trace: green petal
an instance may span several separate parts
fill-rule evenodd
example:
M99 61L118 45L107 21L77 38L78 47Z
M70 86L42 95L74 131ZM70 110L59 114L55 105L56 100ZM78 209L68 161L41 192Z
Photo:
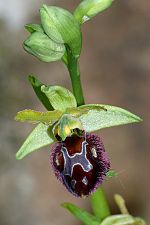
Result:
M19 160L23 158L30 153L43 147L52 144L54 142L53 139L52 139L48 136L47 131L48 126L41 123L30 133L30 134L25 141L19 150L16 155L16 159Z
M29 110L25 110L18 112L15 118L16 121L26 122L35 123L41 123L39 122L45 123L49 125L51 125L57 121L58 120L59 120L62 114L63 113L57 110L44 112L42 112L36 111L28 109Z
M84 210L70 203L65 203L61 205L63 206L62 207L66 208L67 209L77 218L86 225L100 225L100 221L94 216L90 214Z
M78 6L75 11L74 14L75 18L77 19L80 24L82 24L90 19L99 13L108 8L112 4L113 0L83 0Z
M49 100L49 101L55 110L65 111L67 108L76 107L77 105L76 100L73 94L67 89L63 87L59 86L44 86L44 84L41 88L41 91L46 95Z
M79 117L86 114L92 109L92 110L96 109L94 110L100 110L98 111L102 110L106 110L104 107L96 105L94 106L93 104L91 109L91 106L92 105L85 105L82 107L69 108L65 111L70 114L71 114L76 117Z
M41 91L41 86L44 85L44 84L39 81L36 77L29 75L28 79L34 90L37 96L41 102L42 102L46 109L50 111L54 109L53 108L49 101L49 100L45 94Z
M128 111L118 107L108 105L98 104L90 104L92 105L87 105L78 107L78 109L83 109L87 107L89 107L88 113L83 114L80 116L79 117L85 130L88 132L96 131L100 129L110 127L122 125L132 123L136 123L142 121L139 117L133 114Z
M41 20L42 26L46 34L53 40L58 43L64 44L68 45L71 50L72 54L77 58L79 57L81 51L82 39L80 28L80 26L78 22L70 12L64 9L58 7L52 6L48 7L50 6L43 5L40 10Z
M34 33L36 31L44 33L44 31L41 25L39 24L27 24L25 25L26 31L27 29L30 33Z

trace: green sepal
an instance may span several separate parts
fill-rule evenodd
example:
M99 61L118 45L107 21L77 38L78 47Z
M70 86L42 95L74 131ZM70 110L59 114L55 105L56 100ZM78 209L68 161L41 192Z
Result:
M110 216L103 220L103 222L99 225L146 225L146 224L142 219L133 217L133 216L126 214L128 215L116 215Z
M59 86L47 86L43 85L41 88L41 91L46 95L49 100L50 103L55 110L59 110L65 112L67 108L69 108L76 107L77 105L76 100L73 94L67 89L63 87Z
M41 123L40 124L36 126L36 128L32 131L23 144L19 150L16 155L16 159L19 160L20 160L30 153L41 148L51 144L55 141L49 137L47 133L47 130L48 126Z
M97 218L86 211L73 204L69 203L63 203L62 206L63 207L67 209L69 211L78 219L86 225L100 225L100 221Z
M64 44L57 43L50 39L46 34L39 32L35 31L26 39L23 45L23 46L26 51L34 56L35 56L40 60L46 62L50 62L60 60L63 56L65 52L65 48Z
M41 86L44 85L44 84L40 82L37 78L32 75L29 75L28 79L34 90L36 94L39 99L43 104L48 111L54 110L53 109L53 108L49 101L49 100L45 94L41 91Z
M58 111L58 110L43 112L36 111L29 109L28 109L18 112L15 118L16 121L25 122L29 122L34 124L35 123L41 123L39 122L44 123L50 125L51 125L57 121L58 120L59 120L62 115L62 112Z
M141 118L133 114L128 111L118 107L114 106L107 105L101 104L90 104L92 105L84 105L77 108L79 109L83 109L87 107L88 106L89 107L88 114L87 112L78 117L80 119L84 129L85 130L88 132L91 132L99 130L103 128L111 127L116 126L123 125L131 123L136 123L142 121Z
M79 119L76 118L68 114L64 114L56 124L55 123L52 129L52 132L54 136L54 137L59 136L62 142L63 141L66 139L66 137L71 136L75 131L76 133L76 129L81 130L82 132L83 128L82 125ZM51 135L51 132L50 133Z
M80 26L78 22L70 12L64 9L58 7L52 6L43 5L40 10L40 13L42 26L46 34L53 40L58 43L64 44L68 45L71 50L72 54L77 58L79 57L81 51L82 41L82 37L80 29Z
M44 33L44 31L41 25L39 24L26 24L25 27L25 29L31 33L33 33L37 31L38 32Z
M78 6L75 11L74 14L75 18L77 19L80 24L82 24L87 21L91 19L91 18L95 16L99 13L103 11L109 7L110 7L110 6L114 0L83 0Z

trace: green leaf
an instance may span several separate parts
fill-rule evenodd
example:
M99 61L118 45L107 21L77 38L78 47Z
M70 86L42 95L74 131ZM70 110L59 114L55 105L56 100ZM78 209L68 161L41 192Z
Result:
M79 24L78 22L70 12L64 9L57 7L53 6L49 7L50 6L43 5L40 10L41 20L42 26L46 34L53 40L58 43L64 44L68 45L71 50L72 54L77 58L79 57L81 50L82 41L82 37Z
M136 225L135 223L135 219L130 215L112 215L114 216L110 216L103 220L104 221L100 224L103 225Z
M47 131L48 126L41 123L30 133L30 134L25 141L19 150L16 155L16 159L19 160L23 158L30 153L41 148L51 144L54 142L53 139L52 139L48 136Z
M78 6L75 11L74 14L75 18L77 19L80 24L82 24L90 19L96 15L109 7L110 7L110 6L114 0L83 0Z
M29 75L28 79L34 90L36 94L39 99L43 104L48 111L54 110L53 109L53 108L49 101L49 100L45 94L41 91L41 86L44 84L40 82L36 77Z
M36 31L31 34L24 43L23 46L26 51L31 54L35 56L42 61L47 62L55 61L60 60L63 56L65 52L65 48L64 44L56 43L47 36L46 34L39 32Z
M59 86L44 86L44 84L41 88L41 91L46 95L49 100L49 101L55 110L59 110L64 112L67 108L76 107L77 105L76 100L73 94L67 89L63 87Z
M63 203L62 206L63 207L67 209L77 218L86 225L100 225L100 221L94 216L90 214L84 210L70 203Z
M83 114L78 118L81 120L83 127L87 132L91 132L96 131L100 129L110 127L122 125L132 123L136 123L141 121L141 119L137 116L133 114L128 111L118 107L108 105L98 104L93 104L89 105L84 105L77 108L81 109L85 109L83 108L88 106L89 108L89 109L88 113ZM102 111L102 107L104 108Z
M57 110L52 111L42 112L32 110L28 109L30 110L25 110L18 112L15 118L16 121L26 122L35 123L41 123L39 122L45 123L49 125L51 125L57 121L58 120L59 120L62 114L63 113Z
M111 214L110 213L110 212L108 204L103 190L102 186L98 188L91 196L91 205L94 213L96 217L102 220Z
M34 33L35 31L44 33L44 31L41 25L39 24L26 24L25 26L26 30L30 32L30 33Z

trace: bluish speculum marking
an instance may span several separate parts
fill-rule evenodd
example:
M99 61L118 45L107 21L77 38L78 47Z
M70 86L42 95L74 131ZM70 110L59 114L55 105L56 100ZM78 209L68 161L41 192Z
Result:
M73 171L74 166L79 165L80 165L85 172L88 172L92 170L93 168L93 167L89 160L87 159L86 154L86 146L88 145L86 141L83 141L82 144L82 148L80 153L76 153L72 156L70 156L68 152L66 147L62 147L61 152L63 153L64 161L64 167L63 174L72 177Z
M82 180L83 184L88 185L88 181L86 175Z

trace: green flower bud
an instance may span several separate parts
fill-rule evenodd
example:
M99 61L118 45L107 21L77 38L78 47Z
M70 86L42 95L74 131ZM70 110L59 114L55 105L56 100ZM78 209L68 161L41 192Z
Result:
M49 62L59 60L61 59L65 52L65 48L64 44L62 44L56 43L49 38L46 34L39 32L35 32L31 34L24 43L23 46L26 51L31 54L35 56L42 61L47 62Z
M61 8L52 6L51 7L44 5L42 6L40 10L41 20L42 26L46 34L53 40L58 43L64 44L68 45L74 56L78 58L81 52L82 38L79 24L71 13Z
M76 9L74 13L75 18L77 19L80 24L82 24L90 19L96 15L100 12L106 9L111 5L114 0L83 0Z

